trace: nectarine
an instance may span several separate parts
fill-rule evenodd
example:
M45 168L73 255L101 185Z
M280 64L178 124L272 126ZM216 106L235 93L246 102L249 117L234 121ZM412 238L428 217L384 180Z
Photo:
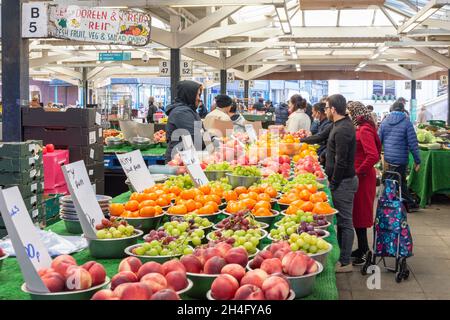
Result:
M260 267L262 270L266 271L266 273L270 275L273 274L278 273L282 273L283 269L281 261L277 258L271 258L263 261Z
M166 262L162 264L162 270L164 275L168 274L169 272L176 271L186 272L186 270L183 264L177 259L173 259L171 260Z
M82 269L83 268L89 272L92 278L92 286L96 286L104 283L105 281L106 275L106 271L104 267L100 264L94 261L89 261L82 265Z
M228 274L221 274L214 280L211 286L211 295L214 299L219 300L231 300L234 296L239 287L239 282L232 276Z
M172 271L165 275L166 281L167 279L167 284L168 288L171 288L176 291L180 291L188 286L188 281L185 272L177 271Z
M258 287L254 285L246 284L241 287L236 291L235 295L234 300L265 300L265 297L263 291Z
M226 254L225 259L227 263L232 264L234 263L246 267L246 266L248 262L248 254L247 252L244 248L240 247L236 247L238 248L233 248L229 250Z
M246 273L245 275L241 280L241 285L249 284L254 285L260 288L262 288L264 281L268 278L268 274L263 270L259 269L255 269Z
M223 267L227 264L225 260L221 257L219 256L215 256L206 261L206 262L204 266L204 273L209 274L220 274Z
M190 255L182 256L180 260L182 264L183 264L187 272L194 273L201 273L203 269L203 265L200 260L199 258L192 254L188 254Z
M127 257L121 261L118 268L118 272L126 271L130 271L136 273L137 273L142 265L142 263L140 259L136 257Z
M290 293L290 286L288 281L281 277L277 276L271 276L265 280L262 287L266 300L286 300Z
M240 282L244 275L245 275L246 271L241 265L237 264L228 264L223 267L221 271L221 274L228 274L232 276L239 282Z
M138 282L138 278L137 277L133 272L129 271L123 271L113 276L113 277L111 280L111 289L114 290L115 290L115 288L121 284L126 283Z
M150 300L180 300L180 298L176 292L171 289L163 289L153 294Z
M139 279L140 279L147 274L152 273L157 273L164 274L163 270L162 265L156 262L152 261L148 262L147 262L140 267L137 273L138 280Z

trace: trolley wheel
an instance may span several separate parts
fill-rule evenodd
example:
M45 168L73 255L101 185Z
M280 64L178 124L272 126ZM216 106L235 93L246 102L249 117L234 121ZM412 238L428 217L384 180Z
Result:
M397 272L396 275L395 279L397 283L400 283L403 279L403 273L401 272Z
M403 276L403 279L406 280L409 278L410 272L407 265L406 258L403 258L401 262L401 267L400 269Z
M406 280L409 278L410 272L409 270L406 270L404 273L403 279Z

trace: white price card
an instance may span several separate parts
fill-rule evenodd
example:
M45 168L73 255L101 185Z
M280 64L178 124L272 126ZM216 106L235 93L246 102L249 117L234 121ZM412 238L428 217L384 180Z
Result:
M104 216L92 187L84 161L78 161L61 167L73 201L85 238L96 239L96 231L95 226L102 223L101 222Z
M46 248L40 238L35 226L34 226L19 190L17 186L16 187L0 190L0 209L3 219L14 249L16 256L28 289L35 292L48 293L49 291L42 281L38 274L39 269L50 268L52 260Z
M146 189L150 187L156 185L147 167L140 150L136 150L131 152L123 154L116 154L117 157L126 175L129 179L134 189L138 192L142 192Z
M209 182L203 170L200 165L200 162L194 148L189 150L181 151L179 153L182 160L187 170L193 181L197 187L208 184Z
M245 128L246 132L248 135L251 142L255 142L257 139L257 135L255 130L253 126L254 125L248 124L244 126L246 127Z
M194 148L194 144L190 135L183 135L182 137L182 141L184 149L185 150L195 149Z
M95 123L98 125L102 125L102 117L100 113L98 112L96 112L96 116Z

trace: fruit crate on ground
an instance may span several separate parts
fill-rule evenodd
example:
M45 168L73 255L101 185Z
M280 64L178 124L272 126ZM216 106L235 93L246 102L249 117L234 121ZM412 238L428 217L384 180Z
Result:
M44 192L44 182L42 178L35 181L25 184L0 184L0 187L4 188L8 188L16 186L18 187L21 194L23 198L29 198L34 195L41 194Z
M103 149L103 145L101 142L97 142L88 146L67 146L63 147L69 151L69 162L74 162L82 160L88 165L95 164L95 162L103 161L104 154Z

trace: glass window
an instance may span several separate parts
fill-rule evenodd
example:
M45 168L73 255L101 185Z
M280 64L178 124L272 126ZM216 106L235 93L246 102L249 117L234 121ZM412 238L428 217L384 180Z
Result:
M395 91L395 81L391 80L389 81L385 81L385 95L388 95L395 96L396 92Z
M383 81L381 80L375 80L377 81L373 81L373 94L378 96L382 96L383 94Z

